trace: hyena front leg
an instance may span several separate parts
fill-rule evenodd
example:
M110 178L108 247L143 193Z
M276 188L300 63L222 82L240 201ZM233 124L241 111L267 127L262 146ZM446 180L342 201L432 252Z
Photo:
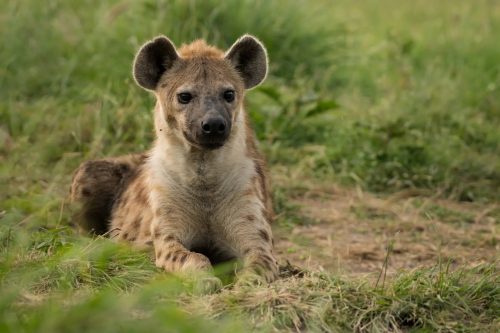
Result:
M153 185L150 195L150 204L154 216L150 228L155 254L155 262L156 266L170 272L203 271L210 271L212 267L209 259L204 255L190 251L186 248L195 236L196 228L188 211L182 209L183 203L175 202L175 198L170 197L167 190L163 186Z
M244 257L243 276L254 273L255 274L264 280L269 283L277 279L279 271L277 261L274 256L271 250L263 247L254 247L251 249L247 249L245 250L247 254Z
M190 251L184 247L174 232L161 229L158 224L153 223L152 228L153 242L155 254L155 262L156 266L170 272L208 271L212 268L210 261L207 257L201 254Z
M235 224L233 243L243 260L243 268L239 275L239 279L244 281L251 280L262 280L269 283L275 280L278 276L279 271L277 261L273 253L273 245L271 228L268 222L262 219L256 220L256 217L248 216Z
M204 294L213 292L219 290L222 286L222 282L210 273L212 267L209 259L202 254L189 251L181 242L173 230L161 229L158 223L152 223L152 232L155 255L155 262L156 266L172 273L195 273L194 288L194 292ZM187 275L189 279L193 275Z

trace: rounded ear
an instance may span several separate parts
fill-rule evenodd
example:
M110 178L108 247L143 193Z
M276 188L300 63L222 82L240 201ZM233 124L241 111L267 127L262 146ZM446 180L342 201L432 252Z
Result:
M244 35L237 40L226 53L225 56L238 71L244 80L245 88L248 89L252 88L261 83L265 78L267 74L268 62L267 52L261 41L250 35Z
M171 68L173 64L179 57L173 44L169 39L163 36L159 36L153 40L148 42L141 47L135 58L133 68L133 76L138 85L146 89L154 90L164 72Z

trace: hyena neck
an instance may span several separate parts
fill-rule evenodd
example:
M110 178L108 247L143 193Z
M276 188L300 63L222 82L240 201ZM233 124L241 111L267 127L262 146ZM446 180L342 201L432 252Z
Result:
M233 125L231 137L223 147L213 150L202 150L192 146L177 135L162 135L163 133L158 133L158 125L157 128L157 139L152 150L150 159L153 167L152 171L158 175L162 179L174 181L180 185L193 186L199 183L206 185L216 185L234 177L239 177L243 180L251 175L249 170L253 170L253 160L247 156L246 138L247 132L244 110L241 110L238 117Z

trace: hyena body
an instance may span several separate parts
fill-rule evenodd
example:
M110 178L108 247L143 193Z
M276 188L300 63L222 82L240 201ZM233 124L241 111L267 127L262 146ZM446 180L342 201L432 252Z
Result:
M264 162L256 147L256 142L243 107L244 91L262 82L267 72L267 55L261 43L251 36L243 36L225 53L200 41L181 47L178 52L167 38L160 37L144 45L137 55L134 66L134 76L139 85L155 92L157 100L154 112L156 139L152 149L144 154L86 162L76 171L71 190L73 200L82 203L81 225L98 233L108 232L111 237L132 242L139 246L154 246L156 265L170 271L207 270L213 263L240 258L244 264L244 271L256 273L267 281L275 280L277 273L277 264L272 251L272 236L270 224L273 216Z

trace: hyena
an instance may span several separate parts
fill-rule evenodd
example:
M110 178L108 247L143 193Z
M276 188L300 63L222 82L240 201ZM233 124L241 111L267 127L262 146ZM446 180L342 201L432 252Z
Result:
M261 83L267 75L268 62L267 53L262 43L252 36L244 35L225 52L198 40L177 49L168 38L160 36L142 46L135 57L133 75L138 85L153 92L156 97L154 112L155 142L150 150L141 154L85 162L76 170L71 189L72 200L81 203L79 223L84 229L99 234L107 233L111 238L127 241L139 246L153 246L156 265L170 272L210 270L212 264L233 259L243 261L242 275L270 282L277 278L278 268L273 251L273 239L271 229L273 214L265 163L257 148L256 140L243 105L245 91Z

